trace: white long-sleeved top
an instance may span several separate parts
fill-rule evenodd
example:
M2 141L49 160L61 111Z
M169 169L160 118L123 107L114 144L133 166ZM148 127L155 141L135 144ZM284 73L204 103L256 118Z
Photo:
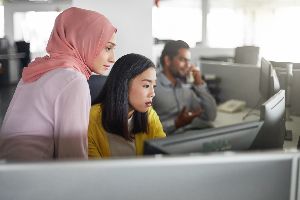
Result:
M89 88L87 81L84 75L70 68L59 68L48 72L35 82L25 84L20 80L5 116L0 133L0 158L10 160L38 160L61 159L67 158L72 159L87 159L87 134L89 118L89 113L91 104Z

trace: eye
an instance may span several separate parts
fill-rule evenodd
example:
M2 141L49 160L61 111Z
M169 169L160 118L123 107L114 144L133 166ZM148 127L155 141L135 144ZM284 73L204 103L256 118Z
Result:
M142 86L145 88L149 88L151 86L148 84Z
M153 88L156 88L157 86L158 85L153 85Z
M107 52L111 51L115 49L115 46L106 46L105 49Z

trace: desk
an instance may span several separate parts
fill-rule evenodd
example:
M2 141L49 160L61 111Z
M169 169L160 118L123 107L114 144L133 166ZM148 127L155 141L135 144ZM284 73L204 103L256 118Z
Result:
M217 116L213 124L216 127L220 127L228 125L237 124L237 123L253 121L258 121L260 117L259 118L259 113L261 113L257 110L255 110L254 109L253 114L251 114L243 120L243 117L247 114L250 109L246 108L242 110L243 111L232 113L228 113L219 111L217 112Z
M253 113L243 120L243 118L250 109L246 108L242 110L242 111L234 113L227 113L219 111L218 110L217 116L213 124L215 127L219 127L245 122L251 121L255 121L259 120L259 113L261 113L257 110L254 110ZM300 117L298 116L291 116L292 121L286 121L286 129L291 130L292 130L293 134L293 140L291 141L284 141L284 149L295 148L296 148L298 143L298 139L300 135Z

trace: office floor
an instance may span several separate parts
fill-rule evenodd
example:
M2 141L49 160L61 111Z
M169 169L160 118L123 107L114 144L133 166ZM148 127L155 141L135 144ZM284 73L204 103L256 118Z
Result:
M5 114L11 99L14 93L16 86L17 85L6 85L4 86L0 86L0 125L1 125Z

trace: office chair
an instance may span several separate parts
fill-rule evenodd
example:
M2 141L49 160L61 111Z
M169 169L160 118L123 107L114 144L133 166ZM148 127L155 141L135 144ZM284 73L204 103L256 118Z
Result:
M90 88L91 102L93 103L96 98L97 98L101 91L106 81L106 78L108 77L101 75L94 75L90 76L90 77L88 81L89 87Z
M20 72L19 76L21 77L24 66L25 67L29 64L31 60L30 51L30 43L28 43L24 41L16 41L15 44L17 53L24 53L24 57L20 58L20 67L19 74Z

